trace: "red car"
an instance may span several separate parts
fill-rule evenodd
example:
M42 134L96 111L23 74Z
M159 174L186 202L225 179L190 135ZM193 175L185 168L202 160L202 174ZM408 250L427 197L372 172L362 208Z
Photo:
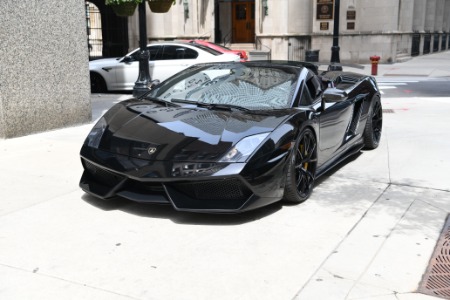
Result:
M194 44L199 44L210 48L220 52L223 53L231 53L239 55L241 59L241 62L244 62L248 60L248 58L247 54L245 50L233 50L221 45L216 44L205 40L201 40L198 39L194 40L188 40L187 42Z

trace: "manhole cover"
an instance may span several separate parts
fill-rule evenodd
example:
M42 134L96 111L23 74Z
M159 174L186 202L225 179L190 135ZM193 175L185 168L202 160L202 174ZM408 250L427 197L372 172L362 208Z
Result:
M448 216L447 219L430 261L419 288L419 292L425 294L433 296L441 297L445 299L450 299L450 219Z

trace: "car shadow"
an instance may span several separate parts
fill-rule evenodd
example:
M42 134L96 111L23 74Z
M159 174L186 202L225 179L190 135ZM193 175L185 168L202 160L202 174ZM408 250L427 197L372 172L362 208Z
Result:
M360 151L350 156L340 162L334 166L317 179L316 178L315 186L319 185L325 181L330 177L332 176L343 167L348 164L356 160L360 156L365 152L361 151Z
M119 197L108 200L103 200L85 193L81 199L89 204L105 211L111 211L116 210L142 217L164 219L168 219L177 224L204 225L239 225L256 221L272 214L280 210L283 206L283 202L279 202L251 211L235 214L222 214L204 213L184 212L175 210L171 205L163 205L147 203L138 203Z
M152 218L169 219L175 223L179 224L202 225L239 225L256 221L275 213L285 207L295 206L300 204L286 202L282 200L267 206L254 210L241 213L233 214L198 213L177 211L170 205L164 205L148 203L138 203L119 197L114 198L110 200L103 200L85 193L81 198L87 203L105 211L119 210L120 211L142 217ZM347 158L329 170L315 181L315 186L320 185L345 165L357 159L363 152L361 151Z

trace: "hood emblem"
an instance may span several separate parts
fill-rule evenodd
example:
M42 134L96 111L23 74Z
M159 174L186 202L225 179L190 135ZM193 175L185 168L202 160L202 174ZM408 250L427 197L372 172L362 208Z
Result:
M157 150L157 148L155 147L149 147L147 150L148 154L150 155L154 154Z

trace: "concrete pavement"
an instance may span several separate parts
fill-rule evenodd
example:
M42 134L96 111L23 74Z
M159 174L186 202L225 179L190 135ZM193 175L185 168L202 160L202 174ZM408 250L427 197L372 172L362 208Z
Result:
M432 54L415 57L413 57L409 60L401 63L387 64L379 64L377 76L382 77L398 76L405 77L450 77L450 51L445 51ZM367 65L366 63L363 70L354 68L344 68L344 69L369 75L371 74L371 66L369 61Z
M81 144L94 123L7 140L0 140L0 299L307 299L337 299L416 300L439 299L416 292L450 208L450 183L448 179L450 139L450 96L443 98L382 98L383 108L393 110L385 114L382 140L379 148L373 151L364 151L356 158L349 160L319 181L310 199L301 205L277 204L241 215L204 215L176 212L171 207L139 204L126 201L103 202L85 194L77 187L82 170L78 154ZM412 59L400 64L380 65L380 76L425 76L422 70L429 69L428 76L450 77L450 51ZM115 102L131 96L117 94L97 95L93 94L93 121ZM370 72L369 65L362 72Z

